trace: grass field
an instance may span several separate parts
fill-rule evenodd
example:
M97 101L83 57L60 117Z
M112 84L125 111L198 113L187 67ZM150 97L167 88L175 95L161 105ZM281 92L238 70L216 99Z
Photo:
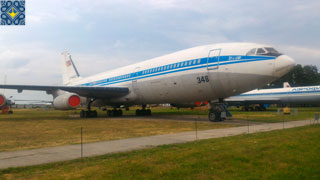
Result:
M203 140L190 143L166 146L161 146L157 148L135 151L127 153L121 153L58 163L22 168L14 168L0 171L0 178L5 179L149 179L175 179L224 180L243 179L248 180L257 179L302 180L300 179L315 180L320 179L320 158L319 154L320 144L320 125L313 125L291 129L230 137L208 140Z
M265 122L270 123L286 121L306 120L310 119L314 119L315 113L320 113L320 108L318 107L314 107L312 108L292 108L291 110L291 114L289 115L283 115L282 113L278 114L277 112L277 108L270 108L266 111L258 112L254 111L252 112L248 112L240 111L240 110L236 108L230 109L231 113L233 114L233 118L236 119L243 120L247 120L257 122ZM297 109L297 113L294 113L295 109Z
M311 108L292 108L292 113L289 115L283 115L282 113L278 114L277 112L277 108L270 108L269 107L267 111L254 111L248 112L242 111L238 108L230 108L229 110L233 116L233 119L240 120L247 120L257 122L263 122L270 123L286 121L291 121L302 120L313 119L315 114L316 113L320 113L320 107L313 107ZM203 108L189 109L180 109L178 110L174 108L173 109L169 108L154 108L153 110L153 114L156 115L193 115L206 116L208 115L208 111L206 107L201 107ZM297 113L294 112L295 109L298 109Z
M73 111L35 110L15 110L14 115L0 115L0 151L9 151L36 148L57 146L80 143L80 130L83 126L84 142L93 142L126 138L165 134L195 130L195 123L186 121L172 121L157 119L139 118L135 117L115 118L104 118L82 119L75 115ZM212 123L208 122L199 122L197 126L199 130L231 127L234 125Z
M198 108L193 110L188 109L162 108L156 107L152 109L154 118L151 119L146 117L142 118L133 117L135 108L133 108L129 111L124 111L124 118L106 118L102 116L106 112L99 111L101 117L96 119L83 119L79 118L79 111L31 110L18 109L13 115L4 115L0 114L0 151L9 151L36 148L57 146L71 144L76 144L80 142L80 128L84 127L84 142L93 142L126 138L164 134L187 131L191 131L195 129L194 122L180 121L162 121L161 116L164 119L177 116L183 119L185 116L206 118L208 112L206 107ZM257 122L276 122L312 119L315 112L320 112L320 108L298 108L299 113L290 115L278 115L275 108L262 112L243 112L238 109L234 108L230 110L233 115L233 119L254 121ZM226 124L221 124L206 122L199 122L198 125L199 130L231 127L234 125Z

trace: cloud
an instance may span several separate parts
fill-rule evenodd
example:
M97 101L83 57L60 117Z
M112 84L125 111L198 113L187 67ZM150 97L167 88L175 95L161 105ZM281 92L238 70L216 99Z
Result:
M270 44L274 46L282 52L291 56L299 63L320 65L319 59L320 39L319 35L320 23L320 1L282 0L259 1L249 0L238 1L196 0L119 0L115 1L109 0L57 0L53 1L45 0L33 0L27 2L26 26L13 28L9 27L1 27L0 36L0 78L7 74L9 82L14 83L41 84L56 84L61 82L60 63L60 52L69 49L81 75L86 76L112 69L183 49L200 45L227 42L245 41Z
M298 64L308 65L311 64L320 67L320 49L311 48L295 46L279 46L282 50L283 48L284 53L294 58Z

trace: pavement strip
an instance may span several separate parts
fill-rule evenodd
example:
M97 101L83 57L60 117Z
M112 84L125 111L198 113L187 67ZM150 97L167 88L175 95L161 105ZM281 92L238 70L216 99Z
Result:
M123 152L153 147L163 145L182 143L194 141L196 140L196 136L195 131L190 131L188 132L176 133L172 134L160 135L125 139L83 144L83 157L89 157L112 153ZM81 158L81 147L79 143L75 145L68 145L64 146L17 151L7 152L0 152L0 169L4 169L12 167L16 167L36 165L69 160ZM204 139L217 138L229 136L233 136L248 133L248 126L241 126L238 127L218 129L198 131L197 136L197 140ZM254 125L249 125L249 133L263 132L268 131L290 128L308 125L312 122L309 120L304 120L302 121L296 121L276 123L270 123Z

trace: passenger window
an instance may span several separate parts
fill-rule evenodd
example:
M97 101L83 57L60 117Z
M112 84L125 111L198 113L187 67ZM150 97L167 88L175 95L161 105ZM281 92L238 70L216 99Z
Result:
M192 63L192 61L189 61L189 65L193 64Z
M180 67L180 63L177 63L177 67Z
M176 68L176 64L175 63L173 68Z
M198 64L202 63L201 62L201 59L198 59Z
M172 69L172 63L170 66L170 69Z

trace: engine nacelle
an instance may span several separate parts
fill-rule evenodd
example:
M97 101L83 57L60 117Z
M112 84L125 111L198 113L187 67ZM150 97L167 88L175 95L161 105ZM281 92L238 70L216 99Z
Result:
M0 95L0 108L1 108L6 105L6 103L7 101L5 96L1 94Z
M55 98L53 102L53 105L55 109L62 110L71 110L76 108L80 106L81 101L80 98L77 94L71 93L67 93L60 95Z

